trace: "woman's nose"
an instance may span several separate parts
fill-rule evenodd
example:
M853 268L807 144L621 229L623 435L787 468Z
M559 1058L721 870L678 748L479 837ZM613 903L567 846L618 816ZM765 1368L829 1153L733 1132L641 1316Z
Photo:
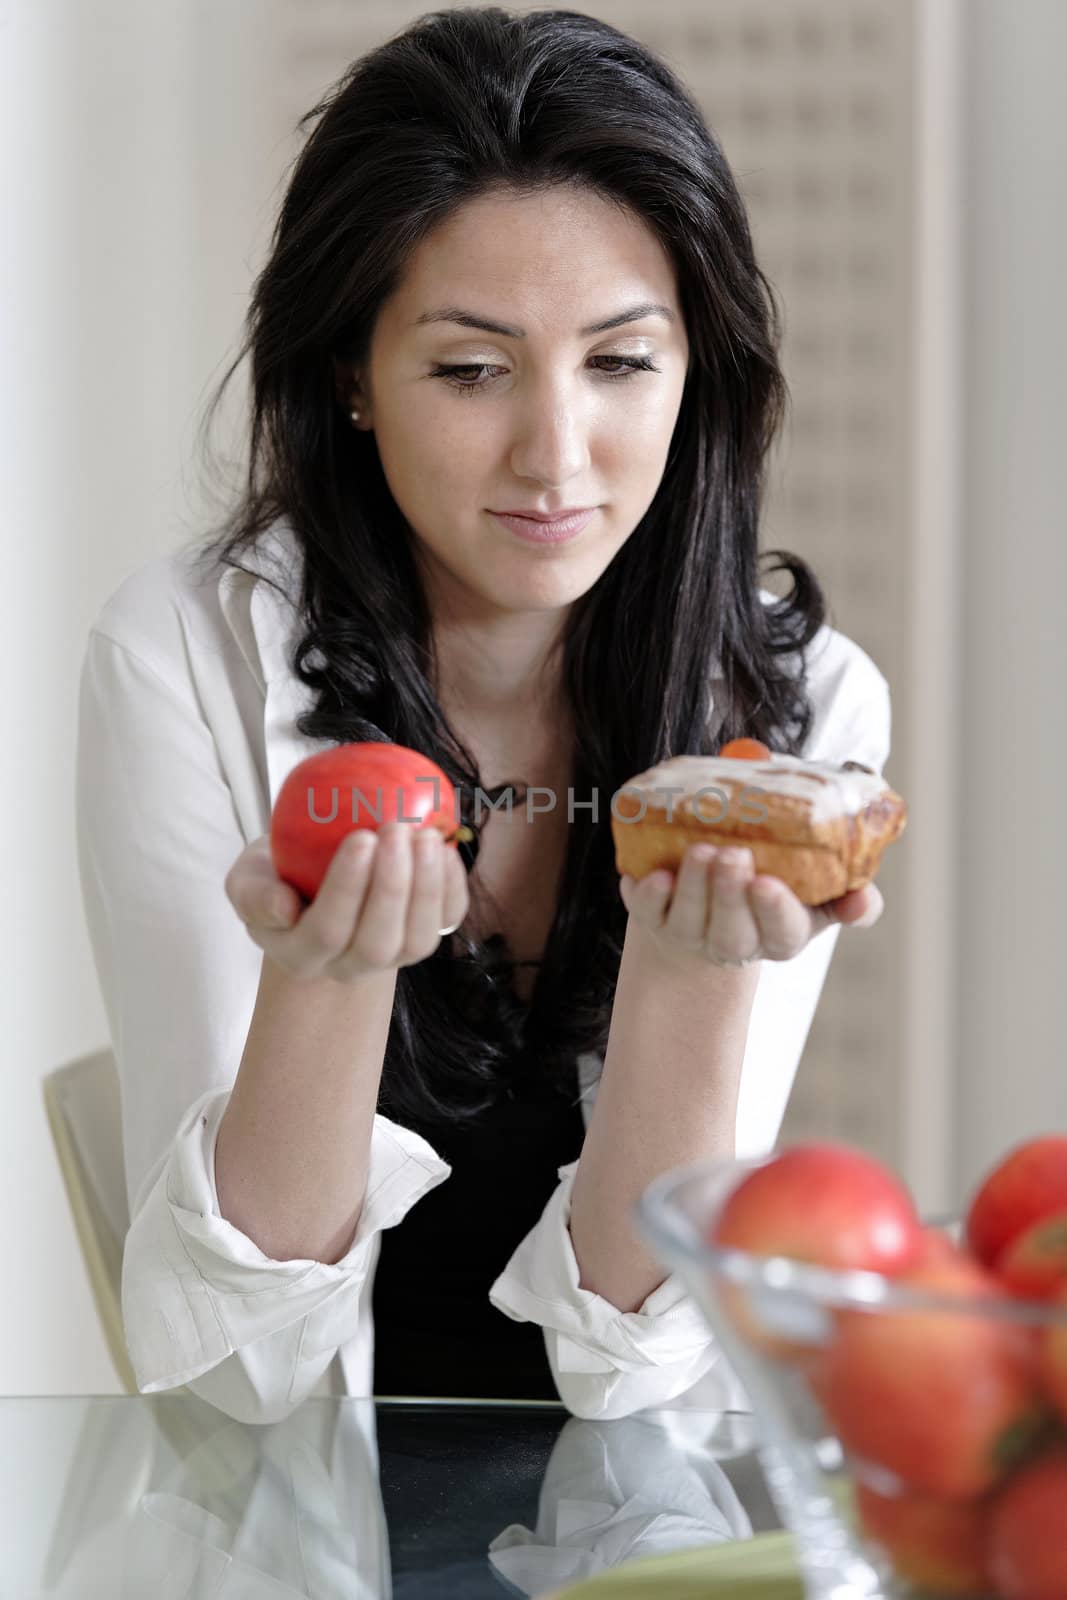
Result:
M534 397L519 419L511 454L511 467L518 477L536 480L548 491L563 490L567 483L585 471L589 460L588 432L590 423L579 402L557 396L550 402Z

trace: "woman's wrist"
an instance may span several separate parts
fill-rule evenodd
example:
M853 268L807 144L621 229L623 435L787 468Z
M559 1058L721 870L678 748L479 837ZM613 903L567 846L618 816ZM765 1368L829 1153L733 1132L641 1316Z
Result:
M594 1290L622 1310L636 1310L665 1275L663 1268L636 1229L632 1213L640 1194L661 1172L707 1156L733 1156L740 1078L759 967L729 970L696 960L676 960L662 949L654 936L631 919L624 943L604 1064L573 1186L570 1230L582 1288Z
M728 997L743 998L754 995L762 962L758 959L743 966L720 964L680 947L676 951L661 937L655 936L632 916L627 923L624 945L633 951L632 958L649 977L655 977L665 983L697 984L705 995L714 991Z

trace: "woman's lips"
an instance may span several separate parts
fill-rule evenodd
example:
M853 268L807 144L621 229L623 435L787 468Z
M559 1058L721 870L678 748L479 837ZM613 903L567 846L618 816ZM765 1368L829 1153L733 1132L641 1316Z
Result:
M497 512L490 513L500 522L527 542L539 544L556 544L573 538L586 526L597 508L594 507L550 522L544 522L519 515Z

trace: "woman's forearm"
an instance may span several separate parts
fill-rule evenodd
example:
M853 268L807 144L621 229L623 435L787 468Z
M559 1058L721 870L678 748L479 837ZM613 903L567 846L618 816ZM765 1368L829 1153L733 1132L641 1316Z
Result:
M648 935L632 920L626 931L602 1075L572 1189L570 1230L582 1287L599 1294L621 1310L634 1312L667 1275L667 1270L647 1249L631 1220L631 1210L648 1183L668 1169L706 1156L733 1157L738 1092L752 1006L761 968L725 969L709 965L686 971L659 956Z
M310 1259L334 1264L348 1251L354 1237L366 1189L372 1129L395 992L396 968L347 985L329 978L293 979L264 955L253 1017L231 1097L219 1126L215 1155L215 1179L221 1214L275 1260Z

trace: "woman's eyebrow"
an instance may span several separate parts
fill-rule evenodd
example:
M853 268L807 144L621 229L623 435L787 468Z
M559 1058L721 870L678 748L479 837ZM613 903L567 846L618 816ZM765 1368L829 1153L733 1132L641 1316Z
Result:
M526 331L514 326L495 322L455 306L447 306L420 315L411 326L446 321L516 339L526 338ZM602 321L594 323L579 330L579 336L586 336L651 316L659 316L673 324L676 320L675 313L666 306L656 303L642 303L628 308Z

